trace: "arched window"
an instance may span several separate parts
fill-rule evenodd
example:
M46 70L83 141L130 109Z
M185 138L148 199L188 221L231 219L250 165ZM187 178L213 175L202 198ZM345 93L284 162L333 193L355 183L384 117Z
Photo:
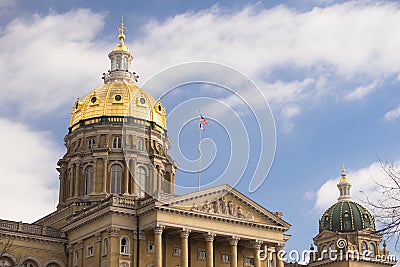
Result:
M0 260L0 267L9 267L14 265L11 260L11 259L5 257L1 257Z
M104 256L108 255L108 240L106 237L103 242L103 244L102 255Z
M363 216L364 218L364 226L366 227L370 227L370 222L368 214L365 213Z
M111 167L110 187L110 193L114 193L119 194L121 193L121 189L122 173L122 167L119 165L116 164Z
M333 259L336 257L337 253L336 247L335 243L331 243L329 250L329 256Z
M85 173L85 195L90 195L88 194L92 193L93 183L93 168L94 167L90 166L86 168Z
M343 215L343 230L351 230L351 222L350 215L348 211L345 211Z
M371 257L375 257L376 255L376 247L374 243L372 241L369 245L370 258Z
M93 149L94 148L96 143L95 139L90 139L88 142L88 147L89 149Z
M116 149L121 149L122 146L121 137L114 137L113 140L113 148Z
M145 147L143 138L142 140L141 138L138 142L138 150L143 151L144 151Z
M141 197L144 197L145 193L146 185L146 172L145 168L141 167L138 167L136 171L136 185L137 183L136 190L136 194Z
M364 241L362 241L361 246L361 251L362 253L366 251L367 251L368 247L367 249L367 243Z
M29 261L25 261L22 265L22 267L36 267L37 265L31 260L27 260Z
M49 264L45 266L47 267L60 267L60 265L56 263L49 263Z
M129 239L126 237L122 237L120 243L120 253L123 254L129 254Z
M329 258L329 254L328 247L327 245L323 245L322 248L321 253L321 257L322 255L323 259L325 259Z

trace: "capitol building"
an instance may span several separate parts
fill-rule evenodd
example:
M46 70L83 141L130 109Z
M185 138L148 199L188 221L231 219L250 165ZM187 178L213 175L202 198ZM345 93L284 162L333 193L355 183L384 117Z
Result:
M240 266L271 267L290 266L276 253L259 253L265 245L270 251L281 251L290 237L287 233L291 226L283 217L282 213L269 211L227 184L182 195L175 194L175 180L177 164L168 154L171 144L167 134L166 108L157 100L137 86L137 74L131 70L133 54L125 43L125 26L121 23L117 43L108 55L110 62L110 70L103 74L103 83L73 103L69 128L65 138L66 154L58 161L59 183L59 199L56 211L43 217L32 224L9 221L5 218L0 219L0 239L3 245L8 241L10 246L0 252L0 267L22 266L27 267L198 267L236 267ZM344 170L339 185L340 195L338 202L321 215L319 235L314 238L316 257L308 262L309 267L326 266L393 266L395 262L353 259L333 259L324 256L322 252L337 249L338 239L345 239L348 246L338 249L359 251L370 250L376 255L389 255L385 247L381 247L382 236L375 231L375 219L365 208L350 199L350 184Z

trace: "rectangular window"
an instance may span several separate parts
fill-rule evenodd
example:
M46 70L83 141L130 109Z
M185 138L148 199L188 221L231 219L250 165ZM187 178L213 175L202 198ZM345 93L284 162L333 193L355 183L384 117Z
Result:
M230 255L226 253L222 253L221 255L221 259L222 263L230 263Z
M245 257L244 261L244 265L247 266L254 266L254 258L252 257Z
M206 250L202 249L198 249L198 260L204 261L205 259L206 261Z
M152 243L148 243L148 253L154 253L155 251L155 245Z
M174 246L173 255L174 256L181 256L181 248L177 246Z
M87 247L87 257L90 257L94 255L94 247L95 246L91 245Z

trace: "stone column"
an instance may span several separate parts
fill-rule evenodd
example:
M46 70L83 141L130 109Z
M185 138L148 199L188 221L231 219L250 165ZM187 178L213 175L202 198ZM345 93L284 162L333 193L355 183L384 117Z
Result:
M122 193L127 194L129 193L128 189L129 179L129 159L128 161L124 161L126 162L125 167L125 177L124 188L124 192Z
M73 196L73 169L70 168L68 172L68 178L67 178L69 182L69 190L68 194L70 198L71 197Z
M213 248L213 243L215 235L216 234L208 233L206 236L205 241L206 239L206 267L213 267L214 265Z
M188 267L189 264L188 259L188 244L189 230L184 229L180 231L181 243L181 262L180 267Z
M154 258L154 267L162 267L162 233L164 228L159 226L154 228L155 249Z
M84 242L85 241L82 240L78 241L79 256L78 263L79 261L78 266L82 266L83 267L84 252L83 247L84 249Z
M132 185L132 193L135 195L137 192L137 186L136 182L137 184L136 175L136 162L137 161L133 160L132 165L132 170L131 170L133 182Z
M101 233L99 232L97 233L95 233L96 243L96 251L98 251L99 255L98 267L99 266L101 266L102 253L102 249L101 244L102 244L101 239Z
M59 199L59 204L64 202L65 200L65 170L66 169L62 168L60 170L60 177L59 175L60 182Z
M108 167L108 160L107 158L103 158L103 162L104 164L103 169L104 167L103 174L103 181L102 192L104 193L108 192L106 190L107 181Z
M75 178L74 176L75 180L75 184L74 195L76 197L78 197L79 193L79 165L77 164L75 164Z
M280 258L276 256L276 267L284 267L284 263L282 259L278 259ZM284 246L282 245L277 245L276 248L275 256L276 254L277 256L279 251L283 251L284 250ZM279 255L282 255L282 253L279 253Z
M238 238L234 237L233 237L229 239L230 249L231 247L230 263L230 267L237 267L237 250Z
M92 192L90 193L96 193L96 189L97 173L97 159L94 159L93 162L93 172L92 176L93 174L92 181Z
M253 241L254 257L254 267L258 267L262 266L260 264L259 253L261 246L261 242L257 240L256 240L254 241Z

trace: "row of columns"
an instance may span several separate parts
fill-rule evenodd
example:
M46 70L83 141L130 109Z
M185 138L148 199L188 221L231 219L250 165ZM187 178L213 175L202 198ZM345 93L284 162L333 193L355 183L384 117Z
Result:
M154 258L154 267L162 267L162 235L164 227L159 226L154 228L155 251ZM189 267L189 259L188 238L191 230L184 229L180 231L181 245L181 258L180 267ZM208 233L205 237L206 245L206 267L214 267L213 242L216 235L212 233ZM238 267L237 245L238 245L239 238L235 237L229 238L230 250L230 267ZM259 257L259 253L261 246L262 242L255 241L253 242L254 256L254 267L260 267L261 263ZM283 261L278 259L276 252L273 259L276 264L276 267L283 267L284 265Z

